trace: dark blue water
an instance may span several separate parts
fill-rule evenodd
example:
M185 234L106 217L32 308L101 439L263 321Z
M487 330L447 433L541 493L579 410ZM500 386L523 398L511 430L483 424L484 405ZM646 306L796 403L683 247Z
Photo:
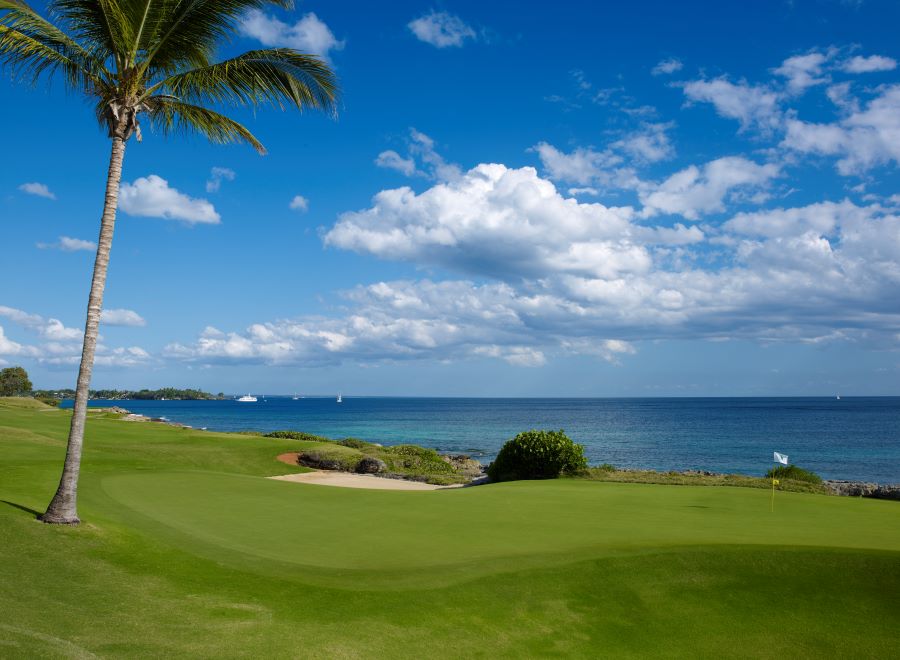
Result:
M813 470L827 478L900 482L900 397L798 398L531 399L363 398L345 397L341 405L331 398L270 397L253 404L230 401L93 401L90 405L119 405L138 413L220 431L295 429L332 437L354 437L386 444L415 443L444 451L470 453L484 462L490 461L505 440L527 429L563 429L576 441L583 444L591 464L607 462L622 467L668 470L697 469L760 475L770 467L773 450L789 454L791 462Z

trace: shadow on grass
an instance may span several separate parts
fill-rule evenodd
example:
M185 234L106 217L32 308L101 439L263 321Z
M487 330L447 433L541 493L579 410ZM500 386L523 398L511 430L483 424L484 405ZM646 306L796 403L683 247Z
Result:
M32 514L35 518L39 518L41 513L35 510L25 506L17 503L4 500L0 500L0 503L5 504L9 506L27 513Z

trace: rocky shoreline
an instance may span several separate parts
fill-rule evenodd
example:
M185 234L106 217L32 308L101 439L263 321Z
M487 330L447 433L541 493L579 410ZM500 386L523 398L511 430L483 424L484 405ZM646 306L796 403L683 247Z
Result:
M838 496L867 498L900 501L900 484L880 484L873 482L842 480L825 480L821 483L827 493ZM467 455L443 455L442 459L467 472L473 483L485 483L484 467L476 460ZM131 412L123 408L116 406L104 410L122 415L124 421L160 423L179 428L193 429L193 427L163 418L153 418ZM361 472L375 474L379 477L412 480L409 476L389 473L381 465L372 465L370 469L361 470ZM688 476L727 477L727 474L704 470L683 470L678 473ZM301 465L327 470L340 470L337 466L314 464L310 461L298 460ZM478 463L480 469L474 469L473 463Z
M868 482L837 480L826 480L822 483L832 494L843 496L863 497L877 499L900 501L900 484L880 484Z

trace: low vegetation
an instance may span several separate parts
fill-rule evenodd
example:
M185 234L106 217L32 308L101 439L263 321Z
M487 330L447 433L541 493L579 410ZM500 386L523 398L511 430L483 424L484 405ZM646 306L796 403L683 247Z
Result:
M572 475L580 473L588 467L583 446L575 443L562 431L543 431L531 430L520 434L505 443L495 459L487 469L487 473L491 480L496 482L529 479L543 479L556 478L563 474Z
M96 400L201 400L220 400L226 398L224 393L212 394L198 389L166 387L157 389L126 390L108 389L93 389L89 391L89 398ZM32 394L37 398L74 399L75 393L74 389L65 388L57 390L35 390Z
M311 434L293 431L274 431L264 437L290 439L316 443L298 452L298 464L320 469L376 474L387 477L412 480L441 485L447 485L468 483L480 474L480 467L478 463L466 456L444 456L434 450L410 444L391 446L384 446L354 438L347 438L334 440Z
M813 484L817 485L822 484L822 480L820 476L811 471L807 470L796 465L790 465L775 467L769 470L766 475L770 479L776 479L780 481L784 481L788 480Z
M722 474L698 471L665 471L618 469L611 465L606 464L602 466L589 468L579 474L578 478L594 481L608 482L697 486L727 486L772 489L772 478L766 478L732 474ZM791 492L828 494L830 492L822 484L788 478L780 478L778 490Z

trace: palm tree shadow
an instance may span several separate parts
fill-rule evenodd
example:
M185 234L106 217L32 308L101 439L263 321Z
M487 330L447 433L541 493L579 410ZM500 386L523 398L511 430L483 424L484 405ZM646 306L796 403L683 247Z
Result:
M32 514L36 518L40 517L41 513L35 510L25 506L17 503L4 500L0 500L0 502L9 506L20 510L27 513Z

